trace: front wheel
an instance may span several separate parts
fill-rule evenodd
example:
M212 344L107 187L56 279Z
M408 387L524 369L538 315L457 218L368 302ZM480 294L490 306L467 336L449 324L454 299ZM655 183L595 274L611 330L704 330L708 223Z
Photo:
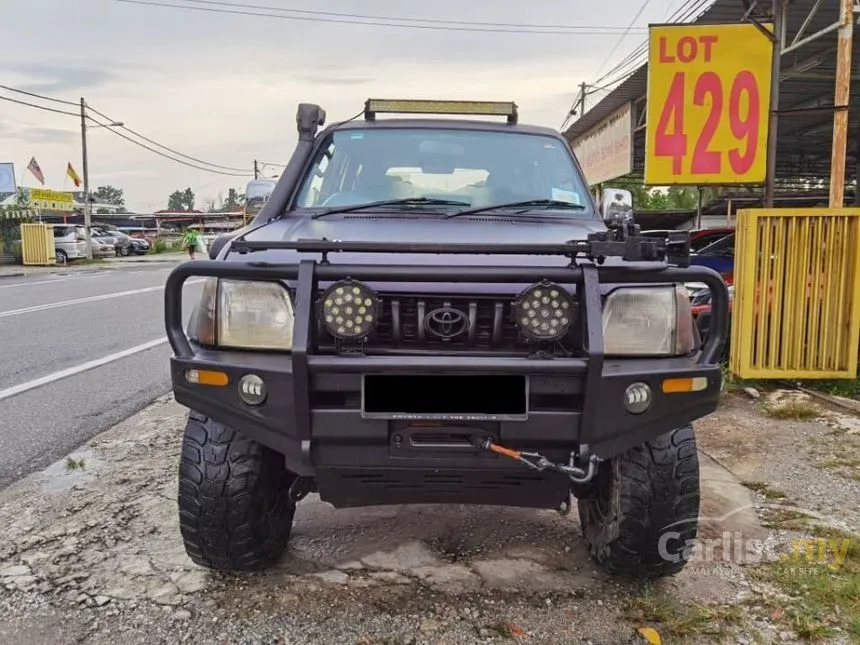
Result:
M193 411L189 415L185 429L180 462L178 502L181 533L186 552L194 563L212 569L227 571L245 571L261 569L275 562L283 552L290 535L295 509L288 492L296 476L286 470L282 456L223 425Z
M694 431L691 426L683 426L602 463L587 495L578 501L582 531L592 556L610 573L651 579L678 573L688 562L697 535L700 500L699 468Z

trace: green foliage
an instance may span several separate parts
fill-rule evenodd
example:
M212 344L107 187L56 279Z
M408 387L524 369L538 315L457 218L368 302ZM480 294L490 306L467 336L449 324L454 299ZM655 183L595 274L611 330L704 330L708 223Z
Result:
M117 206L116 212L128 212L125 205L123 190L110 185L99 186L93 193L93 196L98 203L110 204ZM102 208L97 210L98 213L109 212L107 209Z
M171 211L191 211L194 209L195 199L195 195L191 188L189 187L182 191L178 190L173 192L169 197L167 207Z
M630 190L633 196L634 211L690 210L696 210L698 203L698 190L694 187L670 186L664 189L660 188L649 188L643 185L641 181L620 179L610 183L615 187ZM706 187L703 191L703 204L716 197L716 191Z

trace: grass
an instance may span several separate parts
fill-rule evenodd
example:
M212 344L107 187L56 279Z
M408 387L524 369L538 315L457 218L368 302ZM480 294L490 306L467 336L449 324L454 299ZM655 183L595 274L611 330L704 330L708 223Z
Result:
M817 418L821 416L819 409L813 404L803 401L786 401L778 403L766 403L762 405L762 410L764 414L772 418L780 420L808 420Z
M860 379L838 379L826 380L810 380L798 381L799 385L808 389L831 395L844 397L856 400L860 400Z
M66 458L66 471L72 471L85 468L85 459L76 460L70 456Z
M725 636L742 621L743 611L740 607L727 605L707 605L696 603L684 603L661 593L654 591L653 587L646 586L640 594L629 599L625 608L626 617L639 626L651 626L660 634L665 643L677 642L677 639L695 635L706 636Z
M786 495L777 489L771 488L767 483L759 482L746 481L741 483L749 489L759 493L768 499L785 499Z
M820 463L819 466L826 468L851 468L860 467L860 456L854 455L839 455Z
M852 643L860 638L860 536L829 528L813 527L809 532L812 538L823 538L829 549L825 554L830 562L809 561L809 554L786 561L765 564L751 571L752 577L777 587L793 599L788 602L779 604L769 600L771 610L803 639L810 642L819 641L840 631L850 636ZM834 562L831 555L837 550L844 555L844 563L838 567ZM821 552L813 552L813 556L821 556Z

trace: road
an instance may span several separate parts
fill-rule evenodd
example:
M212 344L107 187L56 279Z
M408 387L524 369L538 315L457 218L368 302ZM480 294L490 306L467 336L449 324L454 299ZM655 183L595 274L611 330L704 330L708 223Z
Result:
M34 470L43 468L93 436L140 410L155 398L169 391L169 359L171 352L165 336L163 322L163 286L172 265L142 267L138 264L128 268L63 275L0 279L0 443L4 452L0 465L0 489ZM199 297L200 283L193 279L186 283L184 313L189 316L194 297Z

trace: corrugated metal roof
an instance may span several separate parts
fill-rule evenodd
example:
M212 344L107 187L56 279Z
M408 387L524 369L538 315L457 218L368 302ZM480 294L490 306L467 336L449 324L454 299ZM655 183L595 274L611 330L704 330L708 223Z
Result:
M833 114L831 109L822 111L780 115L779 120L778 171L824 176L829 174ZM783 73L802 61L820 57L823 61L811 70L780 81L780 111L800 107L809 107L814 104L832 107L836 64L836 34L832 33L823 36L793 52L784 54L781 61ZM568 140L582 136L627 102L643 98L647 91L647 64L643 64L563 133ZM747 0L717 0L692 23L730 23L740 21L747 10ZM793 39L814 5L816 0L794 0L788 4L787 21L787 45L791 45ZM801 37L806 37L838 21L838 2L823 2ZM634 169L641 171L644 154L644 137L640 131L634 138ZM852 101L850 122L857 123L860 118L860 102ZM860 37L855 33L852 59L860 61ZM849 167L856 163L855 146L849 145ZM766 0L758 3L769 11L772 3Z

